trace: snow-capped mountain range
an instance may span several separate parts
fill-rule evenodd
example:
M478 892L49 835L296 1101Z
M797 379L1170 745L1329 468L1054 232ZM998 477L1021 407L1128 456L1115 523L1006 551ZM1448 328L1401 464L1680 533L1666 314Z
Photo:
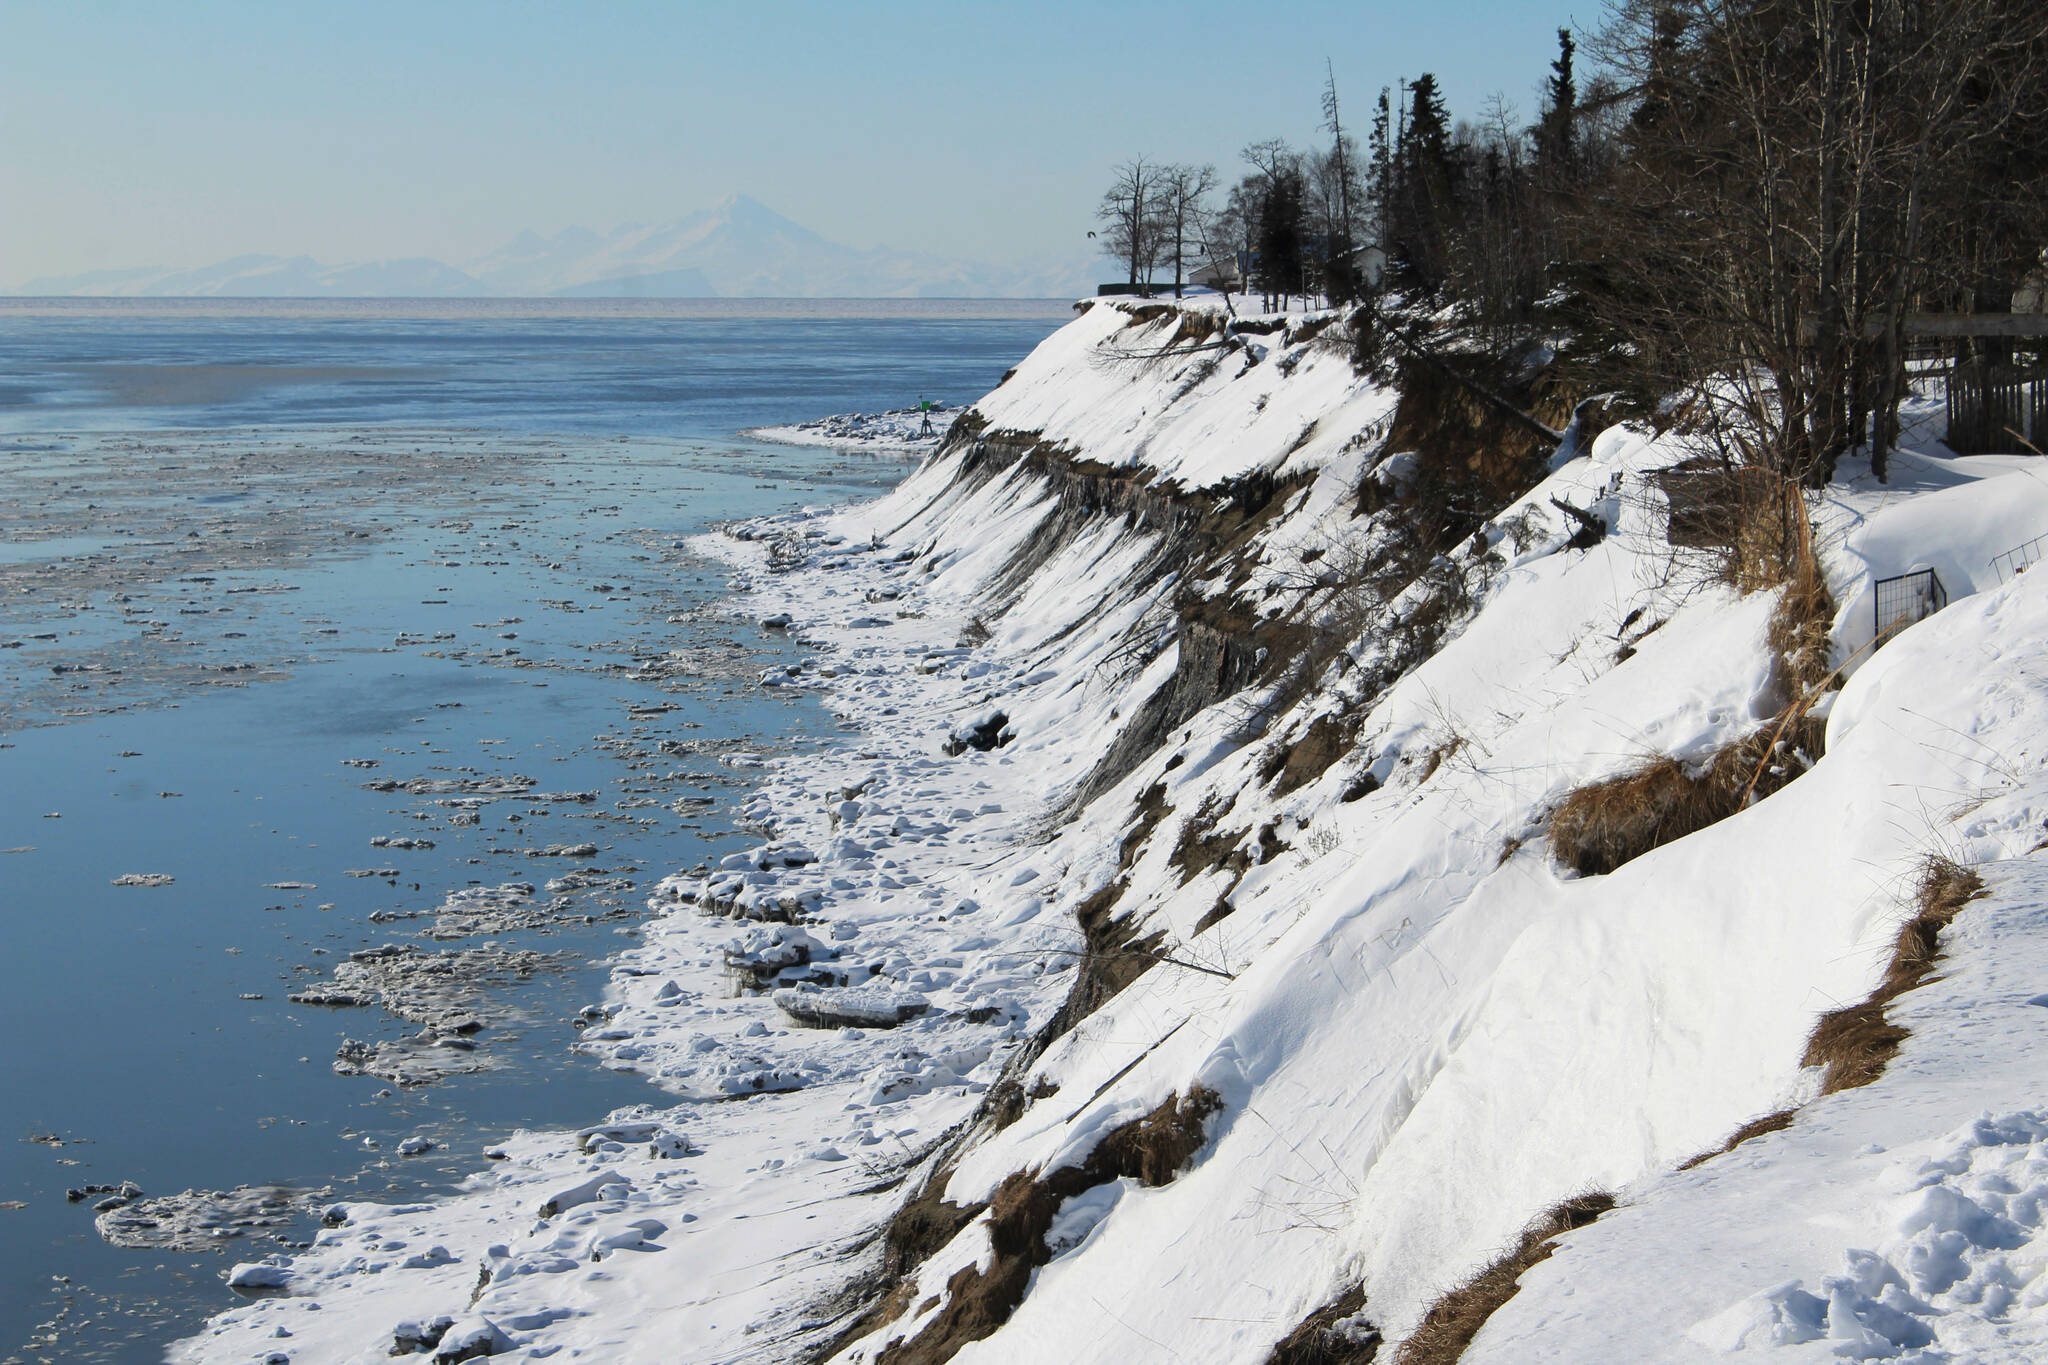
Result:
M428 257L328 265L303 256L246 255L197 269L137 268L33 279L1 292L27 296L210 297L648 297L1062 297L1092 291L1096 267L1085 249L1023 265L994 265L877 249L861 250L835 243L744 195L732 194L703 210L666 225L626 225L605 233L571 227L549 238L527 231L497 250L460 268Z

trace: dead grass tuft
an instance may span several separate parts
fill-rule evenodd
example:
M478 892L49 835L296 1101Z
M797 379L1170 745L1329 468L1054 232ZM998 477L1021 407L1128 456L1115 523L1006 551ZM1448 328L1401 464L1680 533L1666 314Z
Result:
M1752 744L1745 742L1729 747L1696 769L1671 758L1658 758L1630 773L1578 789L1565 799L1552 816L1549 837L1555 857L1584 876L1604 875L1655 848L1705 828L1736 812L1756 762Z
M1701 761L1686 764L1669 757L1654 758L1631 772L1575 790L1552 813L1548 840L1557 859L1586 876L1603 875L1658 847L1708 827L1779 790L1803 774L1823 752L1825 729L1806 714L1814 694L1802 692L1768 725Z
M1801 1061L1803 1066L1824 1068L1823 1095L1867 1085L1879 1077L1910 1032L1886 1020L1885 1002L1874 998L1824 1014L1813 1028Z
M1465 746L1466 740L1462 734L1452 733L1449 737L1436 745L1425 755L1417 780L1418 784L1426 782L1438 772L1444 764L1457 756Z
M1781 682L1792 704L1830 683L1833 672L1830 637L1836 605L1814 555L1803 553L1789 573L1767 629L1768 642L1783 671Z
M1134 1178L1150 1188L1170 1183L1206 1142L1205 1125L1209 1117L1223 1107L1220 1095L1202 1086L1191 1087L1185 1099L1173 1094L1153 1111L1138 1120L1112 1130L1098 1146L1085 1169L1101 1175L1090 1186L1115 1178Z
M1785 1129L1791 1125L1796 1115L1796 1109L1783 1109L1753 1120L1736 1129L1720 1147L1699 1154L1680 1163L1676 1169L1683 1171L1692 1169L1708 1161L1732 1151L1738 1146L1754 1138Z
M1804 561L1810 560L1807 515L1800 485L1760 466L1739 466L1702 458L1682 464L1653 476L1669 507L1666 535L1670 544L1713 551L1721 579L1744 593L1770 589L1791 580Z
M1886 1019L1886 1007L1894 999L1928 980L1940 956L1939 935L1967 902L1983 892L1983 882L1976 872L1940 855L1929 855L1923 864L1915 899L1916 913L1900 927L1885 977L1863 1002L1824 1014L1811 1033L1802 1061L1803 1066L1824 1068L1823 1095L1868 1084L1879 1076L1910 1032Z
M1490 1316L1517 1293L1520 1276L1553 1253L1558 1236L1589 1224L1616 1205L1613 1195L1594 1191L1568 1199L1544 1213L1526 1229L1515 1248L1439 1299L1429 1310L1419 1328L1402 1344L1395 1365L1454 1365Z
M1303 1319L1285 1338L1275 1344L1264 1365L1371 1365L1383 1343L1379 1331L1361 1320L1366 1298L1362 1286L1354 1286Z
M1033 1272L1052 1258L1044 1238L1063 1200L1118 1178L1134 1178L1151 1187L1169 1183L1204 1145L1206 1120L1223 1106L1217 1093L1196 1085L1184 1099L1174 1093L1145 1116L1110 1131L1082 1166L1064 1168L1042 1178L1035 1172L1016 1172L1003 1182L986 1208L990 1255L985 1272L978 1263L966 1266L949 1279L943 1306L914 1337L892 1339L877 1358L877 1365L943 1365L968 1344L988 1337L1007 1321L1028 1290ZM907 1307L910 1291L904 1291L900 1302Z

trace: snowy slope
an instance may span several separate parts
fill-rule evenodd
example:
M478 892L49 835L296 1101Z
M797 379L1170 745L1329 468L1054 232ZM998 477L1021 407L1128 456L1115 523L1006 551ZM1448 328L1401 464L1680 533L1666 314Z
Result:
M1494 1316L1464 1359L1475 1365L1514 1362L1773 1360L2030 1361L2048 1356L2048 1112L2041 1055L2048 1033L2048 880L2038 859L1985 864L1989 890L1948 933L1944 976L1903 998L1892 1016L1914 1034L1877 1083L1812 1103L1789 1130L1764 1135L1695 1170L1647 1180L1618 1211L1568 1238L1564 1251L1525 1276L1522 1291Z
M384 1359L396 1323L448 1315L514 1358L692 1361L794 1358L1256 1362L1312 1310L1362 1288L1361 1319L1394 1341L1548 1206L1591 1189L1619 1194L1623 1208L1573 1235L1483 1332L1474 1360L1681 1361L1788 1323L1786 1350L1814 1319L1905 1338L1904 1311L1958 1359L2027 1359L2042 1272L2029 1162L2043 1131L2021 1053L2036 1015L2014 1003L2040 903L2031 853L2048 814L2047 583L1988 567L2048 514L2029 466L1908 454L1893 486L1845 477L1814 509L1849 684L1826 699L1828 750L1802 777L1732 817L1593 877L1558 866L1544 836L1568 794L1662 756L1697 764L1770 722L1787 698L1767 637L1777 594L1738 595L1666 538L1655 473L1691 454L1677 441L1611 429L1385 600L1350 602L1345 574L1399 538L1377 497L1416 478L1413 455L1385 446L1394 401L1307 318L1226 334L1217 321L1098 304L1038 349L887 499L842 513L759 522L705 543L736 566L740 611L798 631L818 655L761 685L814 688L858 730L839 749L771 770L747 814L774 833L755 853L669 878L581 1046L669 1093L609 1135L524 1134L469 1192L436 1207L340 1209L316 1248L274 1266L291 1292L225 1314L178 1359L259 1360L286 1326L292 1361ZM1901 998L1915 1036L1878 1086L1813 1102L1788 1129L1679 1176L1671 1171L1755 1116L1814 1099L1801 1051L1820 1014L1864 996L1883 973L1915 869L1931 850L1990 867L1995 892L1956 921L1949 978ZM1923 561L1939 567L1954 604L1872 653L1868 583ZM1104 1164L1134 1121L1206 1089L1221 1101L1165 1170ZM928 1180L960 1220L885 1250L872 1230ZM1889 1297L1872 1261L1835 1285L1849 1247L1889 1256L1927 1312ZM1840 1163L1872 1142L1940 1157L1901 1176ZM1307 672L1286 669L1285 640L1335 639ZM1001 1281L1016 1297L969 1330L973 1296ZM1016 1196L1049 1192L1019 1251ZM1561 502L1600 518L1608 533L1589 544ZM1977 1108L2014 1117L1964 1133Z

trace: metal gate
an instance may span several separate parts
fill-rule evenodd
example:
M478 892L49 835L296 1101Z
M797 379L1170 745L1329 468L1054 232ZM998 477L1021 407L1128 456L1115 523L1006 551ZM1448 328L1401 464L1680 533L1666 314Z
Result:
M1876 637L1881 640L1931 615L1948 604L1948 595L1933 569L1924 569L1876 581Z

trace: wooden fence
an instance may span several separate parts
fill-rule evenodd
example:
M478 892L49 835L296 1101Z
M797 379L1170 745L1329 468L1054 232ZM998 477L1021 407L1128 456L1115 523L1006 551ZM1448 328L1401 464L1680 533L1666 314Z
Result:
M2048 378L2035 368L1962 363L1952 366L1946 374L1947 444L1959 454L2017 452L2048 447Z

